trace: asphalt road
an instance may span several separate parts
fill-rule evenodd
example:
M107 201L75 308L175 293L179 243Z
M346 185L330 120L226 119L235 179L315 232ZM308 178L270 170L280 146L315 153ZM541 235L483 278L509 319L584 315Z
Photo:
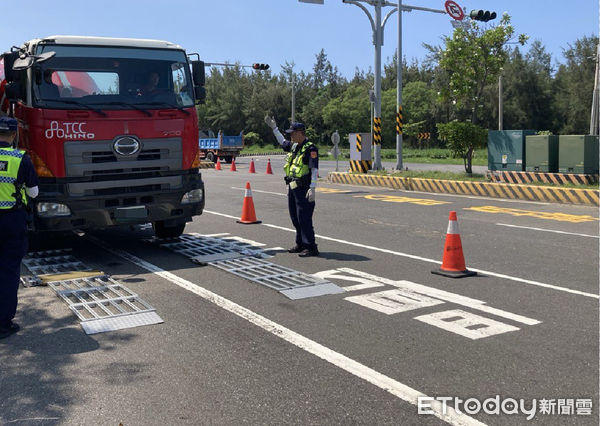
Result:
M528 423L525 414L476 413L438 410L438 416L418 413L417 397L476 399L498 398L500 402L523 399L526 410L536 404L532 425L598 424L598 209L587 207L432 194L321 183L314 224L321 257L304 259L281 251L268 261L305 273L317 274L344 288L345 292L291 301L274 290L209 266L199 266L180 255L141 241L153 235L148 229L118 230L52 242L55 246L71 247L79 259L112 275L154 307L165 323L87 336L67 307L48 287L22 288L18 318L23 332L0 342L0 423L7 424L376 424L473 424L508 425ZM205 213L186 226L186 233L228 234L277 248L294 245L279 159L271 159L276 175L264 175L266 159L260 158L255 175L247 174L249 159L238 160L238 172L204 170L208 199ZM457 211L467 268L480 272L476 277L453 279L431 274L441 261L450 210ZM262 224L238 225L245 182L251 182L256 213ZM454 399L447 404L464 412L464 405ZM586 416L589 400L592 414ZM555 413L544 414L543 406Z

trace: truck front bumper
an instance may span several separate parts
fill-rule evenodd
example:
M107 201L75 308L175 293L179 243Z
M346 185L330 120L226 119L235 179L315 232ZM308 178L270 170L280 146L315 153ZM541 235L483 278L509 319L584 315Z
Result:
M187 174L182 176L182 187L174 190L142 192L105 196L73 197L66 196L68 182L40 183L40 196L31 203L33 216L32 227L34 231L64 231L98 229L127 224L141 224L161 221L166 226L172 226L191 221L193 216L202 214L205 205L204 186L200 174ZM183 196L193 190L197 197L194 202L182 203ZM44 211L46 207L53 204L65 206L57 209L53 212Z

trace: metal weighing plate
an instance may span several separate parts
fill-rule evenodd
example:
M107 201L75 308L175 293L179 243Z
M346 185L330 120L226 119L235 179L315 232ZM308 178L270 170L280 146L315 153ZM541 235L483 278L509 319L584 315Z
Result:
M238 276L276 290L290 299L299 299L329 294L344 293L343 289L334 284L311 275L278 265L272 263L264 260L250 257L246 258L211 262L211 265Z
M154 239L148 241L156 243L161 247L183 255L198 263L205 263L248 256L271 257L265 251L258 247L245 241L240 241L234 237L230 237L226 239L202 236L198 234L185 234L175 239L165 239L167 240Z
M82 276L75 278L64 278L70 274L56 276L58 280L54 281L52 276L46 282L69 307L80 320L82 327L87 334L91 334L133 327L162 323L163 321L151 306L136 294L109 276L98 272L97 276ZM36 252L24 258L23 263L35 275L26 281L38 284L49 277L45 274L52 274L75 271L79 273L90 269L87 266L71 255L69 250ZM87 274L95 274L95 270Z
M28 256L23 259L23 263L30 272L35 275L49 274L73 271L83 271L90 268L70 254L53 255L43 256ZM32 253L34 254L40 254L39 253Z

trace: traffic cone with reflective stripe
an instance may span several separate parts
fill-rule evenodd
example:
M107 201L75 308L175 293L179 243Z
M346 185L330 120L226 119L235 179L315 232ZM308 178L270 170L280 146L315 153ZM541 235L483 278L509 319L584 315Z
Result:
M249 173L255 173L255 168L254 161L252 158L251 161L249 168Z
M271 166L270 159L268 159L267 167L266 170L266 174L273 174L273 172Z
M219 170L218 171L222 170L222 168L220 162L220 158L217 158L217 161L215 165L215 170Z
M248 181L246 185L241 218L236 222L243 224L254 224L261 223L261 221L258 221L256 217L254 205L252 195L250 184Z
M233 157L231 161L230 171L234 171L233 172L237 171L237 169L235 164L235 160Z
M462 246L457 219L457 215L455 211L451 211L449 215L449 221L445 243L441 269L431 271L431 273L454 278L458 278L477 275L476 272L467 270L463 253Z

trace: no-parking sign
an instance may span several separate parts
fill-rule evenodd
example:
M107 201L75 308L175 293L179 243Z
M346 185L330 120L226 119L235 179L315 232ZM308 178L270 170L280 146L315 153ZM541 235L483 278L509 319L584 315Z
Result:
M447 0L445 3L445 7L446 11L452 18L456 20L461 21L463 20L465 15L461 7L455 2L451 0Z

